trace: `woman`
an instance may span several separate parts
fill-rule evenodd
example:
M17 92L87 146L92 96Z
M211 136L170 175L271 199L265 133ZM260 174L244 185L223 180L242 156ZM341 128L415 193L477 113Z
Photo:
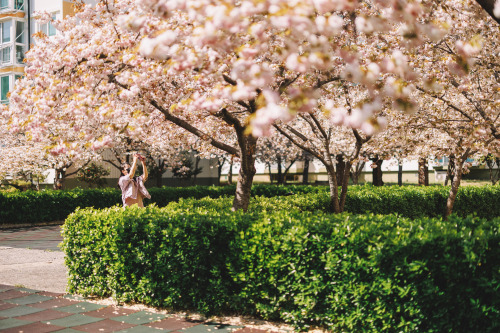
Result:
M122 192L122 200L124 207L129 206L136 204L140 207L144 207L143 202L144 197L150 199L151 197L144 185L144 183L147 179L148 175L144 157L138 154L134 154L132 166L127 163L121 164L121 171L122 175L119 179L118 184ZM137 167L137 162L138 158L141 161L143 169L143 175L138 177L134 177Z

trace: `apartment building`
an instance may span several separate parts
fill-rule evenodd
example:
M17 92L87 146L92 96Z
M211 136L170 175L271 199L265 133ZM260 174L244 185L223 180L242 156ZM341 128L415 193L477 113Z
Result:
M34 18L34 13L44 10L52 14L53 19L60 19L66 16L74 13L72 1L56 0L0 0L0 103L8 103L7 93L13 88L16 79L22 76L24 72L24 62L25 54L34 42L32 35L40 31L49 36L54 36L57 32L52 23L38 24ZM95 0L91 1L85 1L86 3L95 4Z

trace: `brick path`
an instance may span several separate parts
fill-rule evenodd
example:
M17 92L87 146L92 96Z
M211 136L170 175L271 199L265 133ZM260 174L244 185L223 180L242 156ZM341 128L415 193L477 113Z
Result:
M60 251L58 245L62 240L61 231L61 226L57 225L45 226L25 228L0 229L0 247L5 247L24 248L45 250Z
M132 333L153 332L189 332L193 333L210 332L220 332L255 333L266 331L238 326L234 326L215 323L190 320L178 316L132 309L124 307L109 306L88 302L84 299L65 294L59 294L4 285L0 285L0 332L22 332L27 333L58 332L62 333L79 332L128 332Z
M23 287L0 284L0 331L5 333L14 332L33 333L56 332L64 333L79 332L120 332L141 333L180 332L193 333L212 332L262 333L267 331L241 326L235 326L224 324L191 320L176 315L153 312L124 307L97 304L83 298L76 296L29 289ZM0 247L10 247L60 251L57 245L63 240L60 234L60 226L44 226L39 227L8 229L0 230Z

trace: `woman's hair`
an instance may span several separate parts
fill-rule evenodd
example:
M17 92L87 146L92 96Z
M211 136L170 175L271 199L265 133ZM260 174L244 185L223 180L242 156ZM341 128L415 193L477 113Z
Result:
M131 167L129 163L122 163L120 167L120 172L125 171L123 170L128 170L126 171L130 172L130 169Z
M121 178L123 175L122 171L127 170L129 173L130 171L131 165L130 167L129 163L122 163L120 166L120 172L121 174L119 178ZM117 187L120 189L120 186L119 181L118 179Z
M131 170L131 168L130 164L125 162L126 163L122 163L120 167L120 171L122 174L120 177L124 176L123 175L123 174L122 171L126 170L129 174ZM135 181L137 181L139 177L135 176L134 175L131 179ZM119 182L118 180L117 187L120 188Z

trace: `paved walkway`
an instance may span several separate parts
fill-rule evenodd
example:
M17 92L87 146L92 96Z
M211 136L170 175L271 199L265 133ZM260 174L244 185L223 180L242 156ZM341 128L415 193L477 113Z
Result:
M62 293L32 289L12 283L6 284L0 280L0 332L7 332L39 333L50 332L68 333L73 332L128 332L132 333L153 332L189 332L194 333L213 332L262 333L276 329L259 329L237 324L233 325L202 321L192 320L182 316L158 311L150 311L142 310L136 307L120 307L112 305L103 305L80 297ZM63 255L57 245L61 242L60 226L44 226L39 227L8 229L0 230L0 266L3 272L8 267L20 264L8 262L2 252L7 253L32 249L32 253L52 254L58 256ZM30 270L25 270L24 274L29 274Z
M60 251L58 244L62 242L61 230L61 226L57 225L46 226L23 228L18 228L0 229L0 247L24 248L29 249L35 249L53 251Z

